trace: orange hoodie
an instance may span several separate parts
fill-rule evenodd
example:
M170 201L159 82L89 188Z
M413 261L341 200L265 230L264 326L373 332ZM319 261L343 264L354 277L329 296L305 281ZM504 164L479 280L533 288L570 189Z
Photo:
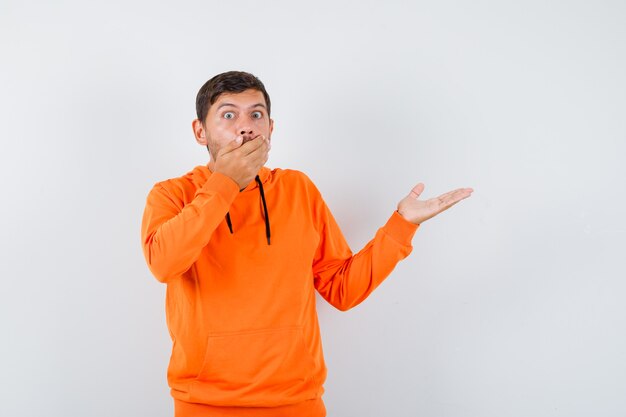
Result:
M362 302L411 251L411 240L418 226L407 221L395 212L369 243L354 256L319 192L310 179L299 171L262 168L259 173L262 189L254 181L240 192L236 183L220 173L213 173L205 166L198 166L184 176L157 183L148 195L141 231L143 249L149 268L158 280L167 284L166 315L173 346L168 372L168 380L178 415L275 416L273 410L286 409L285 415L325 416L321 399L326 373L316 309L315 290L337 309L346 310ZM266 238L265 214L270 218L271 245ZM260 195L262 190L267 200L266 212ZM228 212L232 223L232 233L225 219Z

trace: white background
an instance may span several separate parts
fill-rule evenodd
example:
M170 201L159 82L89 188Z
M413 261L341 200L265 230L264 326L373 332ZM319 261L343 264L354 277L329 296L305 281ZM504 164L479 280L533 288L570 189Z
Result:
M0 416L171 416L173 411L165 376L171 344L164 320L164 287L150 275L140 248L140 223L146 196L154 182L181 175L207 161L206 149L195 144L191 130L196 92L207 79L224 70L247 70L262 78L272 98L275 129L269 166L303 170L317 183L355 252L367 242L418 180L426 183L425 198L465 185L475 189L474 196L422 225L414 238L414 251L365 303L344 314L317 299L329 374L324 398L330 416L498 416L626 416L626 263L626 168L626 3L619 1L358 1L328 2L264 1L131 2L1 1L0 6L0 172L2 176L0 324Z

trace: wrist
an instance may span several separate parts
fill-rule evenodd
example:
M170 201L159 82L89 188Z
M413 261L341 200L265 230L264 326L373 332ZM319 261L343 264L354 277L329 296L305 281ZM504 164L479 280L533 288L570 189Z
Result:
M421 224L424 220L420 218L418 218L412 217L408 215L400 209L399 209L395 211L405 220L416 225L417 225Z

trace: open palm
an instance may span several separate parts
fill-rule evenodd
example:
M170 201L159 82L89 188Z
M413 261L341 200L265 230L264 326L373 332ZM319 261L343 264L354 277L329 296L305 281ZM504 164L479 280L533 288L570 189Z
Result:
M424 183L418 183L409 194L398 203L398 212L407 220L415 224L419 224L429 219L446 210L462 200L470 196L473 192L473 188L461 188L448 192L437 197L426 200L420 200L418 199L424 189Z

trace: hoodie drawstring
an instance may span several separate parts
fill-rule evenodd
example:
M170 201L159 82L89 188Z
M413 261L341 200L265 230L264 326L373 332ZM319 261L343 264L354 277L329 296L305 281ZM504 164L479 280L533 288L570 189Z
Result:
M268 245L270 245L271 238L271 234L269 216L266 203L263 186L259 176L257 175L255 178L255 180L258 185L264 211L264 216L266 232L266 237ZM231 234L233 234L233 230L232 223L229 212L227 212L226 217L226 221L229 228Z
M269 216L266 203L263 186L261 181L258 175L255 178L255 179L259 187L259 189L261 197L264 210L264 214L266 230L266 236L268 245L270 245L271 232L270 231L270 225Z
M226 217L226 221L229 228L231 234L233 234L233 230L232 223L229 212L227 212Z

